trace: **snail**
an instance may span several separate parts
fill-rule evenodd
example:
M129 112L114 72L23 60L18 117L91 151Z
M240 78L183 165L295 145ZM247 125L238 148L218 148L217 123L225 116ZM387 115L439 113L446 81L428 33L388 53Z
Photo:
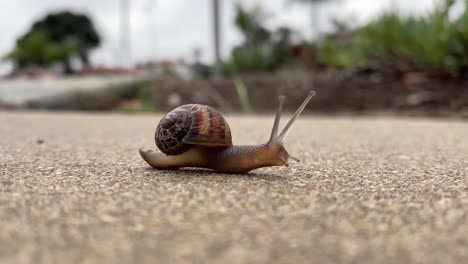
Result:
M288 166L288 159L298 160L290 156L283 144L285 138L294 122L302 112L310 100L316 93L312 90L278 136L278 128L285 97L280 95L278 107L269 141L258 145L236 146L232 144L230 128L227 122L219 112L209 106L196 104L190 104L179 106L167 114L158 124L155 135L156 146L163 152L139 150L141 157L152 167L158 169L175 169L185 167L199 167L227 173L245 173L258 168L272 166Z

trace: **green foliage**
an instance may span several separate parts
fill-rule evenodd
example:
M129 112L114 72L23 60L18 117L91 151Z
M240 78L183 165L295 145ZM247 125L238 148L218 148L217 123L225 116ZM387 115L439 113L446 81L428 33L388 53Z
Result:
M329 67L336 68L351 67L358 66L365 63L365 59L362 55L360 50L357 49L356 45L346 46L348 47L343 47L339 45L335 42L330 40L326 40L321 43L315 47L319 61Z
M71 72L70 63L71 58L76 57L80 58L84 65L88 65L89 61L88 56L88 51L100 45L100 39L90 19L84 15L67 12L59 12L61 13L49 14L44 18L34 23L29 31L17 40L16 48L6 57L15 63L17 69L30 64L42 66L48 66L53 63L62 63L66 71Z
M233 73L242 71L257 70L271 70L279 66L288 60L288 48L292 38L293 32L289 28L281 27L273 31L266 28L265 23L268 15L260 6L256 6L250 9L244 7L238 3L236 7L235 25L242 34L244 38L243 42L232 50L230 60L222 66L223 73Z
M236 77L233 79L237 94L239 98L239 100L241 104L242 110L245 112L251 112L251 107L248 92L248 90L245 84L240 77Z
M138 111L151 111L156 110L159 102L152 96L151 89L152 89L151 85L140 85L137 90L136 100L139 102L135 110Z
M450 53L451 57L455 62L455 66L459 68L464 67L468 67L468 0L465 0L465 12L454 22L450 28L448 35L447 40L450 47Z
M468 64L468 9L458 20L450 21L448 15L455 0L447 0L428 16L424 17L402 17L394 13L387 13L382 15L376 20L359 29L356 36L350 45L340 46L332 41L328 40L320 44L317 50L320 60L327 65L334 67L341 67L358 66L364 64L377 64L388 69L397 71L416 70L439 70L456 74L458 70Z
M29 64L33 64L47 66L58 60L63 59L66 55L66 51L60 48L60 46L54 42L50 40L45 32L41 30L38 30L30 33L17 41L17 46L13 52L9 55L12 60L16 62L19 67L23 67Z
M245 8L239 3L236 6L235 24L244 37L244 42L233 48L230 61L223 67L224 72L236 72L242 70L251 70L260 69L264 70L271 67L271 60L269 57L269 48L271 37L271 32L263 25L268 15L258 6L256 6L250 10Z
M128 112L147 112L156 110L160 104L161 96L153 96L154 84L145 83L137 86L135 92L134 97L120 102L120 103L117 107L118 110Z
M245 8L239 3L237 3L236 6L235 25L241 32L244 36L245 40L244 45L251 46L260 47L266 44L270 40L271 34L265 26L263 25L268 17L268 14L258 5L249 10Z
M293 41L294 34L295 34L292 30L288 28L283 26L278 28L273 35L273 39L270 56L273 61L273 65L277 67L286 63L288 63L292 60L290 52L289 47Z
M83 63L88 64L88 50L99 46L100 42L100 38L96 31L94 26L90 19L86 15L80 14L74 14L70 12L61 12L47 15L44 19L33 24L31 32L38 30L44 30L52 41L59 43L65 46L74 46L73 52L79 56Z
M268 56L268 52L265 51L257 47L247 46L240 46L236 47L232 50L231 59L225 66L225 69L231 71L236 72L244 70L269 70L272 66L271 60Z

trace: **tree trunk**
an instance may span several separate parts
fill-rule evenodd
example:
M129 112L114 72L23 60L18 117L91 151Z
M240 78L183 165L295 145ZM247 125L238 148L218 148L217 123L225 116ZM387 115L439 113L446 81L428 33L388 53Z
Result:
M63 62L63 66L64 74L69 75L74 73L74 71L71 65L70 60L69 58L65 58Z
M89 57L87 52L83 52L79 54L80 61L82 62L82 66L81 71L90 69L90 64Z

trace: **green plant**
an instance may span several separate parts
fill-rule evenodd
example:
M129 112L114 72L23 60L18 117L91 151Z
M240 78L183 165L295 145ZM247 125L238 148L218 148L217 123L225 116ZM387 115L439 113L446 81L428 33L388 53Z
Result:
M28 34L22 38L18 40L16 49L7 57L17 63L17 67L23 67L29 64L35 64L45 66L49 65L56 61L64 59L67 53L72 51L72 47L68 47L67 49L62 48L56 43L49 39L44 31L38 30Z
M318 45L315 45L315 49L317 53L318 59L320 62L332 68L336 68L353 67L358 66L366 62L365 58L358 49L356 45L353 45L344 47L339 45L333 41L329 40L325 40Z
M456 0L446 0L436 8L434 12L428 16L418 17L403 17L395 13L385 13L375 20L360 28L351 44L343 47L338 45L332 41L326 40L319 44L317 50L319 58L323 63L332 67L354 67L364 64L377 64L384 68L400 72L409 70L426 71L442 71L457 74L460 68L468 66L468 12L466 8L463 15L454 21L449 19L449 13ZM464 0L468 5L468 0Z
M152 85L156 85L149 83L142 83L137 86L135 92L131 97L123 99L118 106L117 109L122 111L131 112L147 112L157 110L161 100L160 96L153 96L153 89Z
M251 111L251 107L248 92L248 90L245 84L240 77L234 77L233 81L234 81L235 86L238 97L241 104L242 110L245 112L249 112Z
M269 57L269 48L271 36L271 32L263 25L268 16L260 6L256 6L250 9L245 8L240 3L236 3L236 8L235 25L242 34L244 38L243 43L237 46L232 50L230 59L223 68L225 72L237 72L243 70L264 70L271 67L271 61Z
M452 58L455 58L455 67L460 69L468 67L468 0L465 0L465 12L455 21L452 24L449 31L448 45L450 46L450 54Z
M222 67L222 73L234 73L242 71L261 70L261 71L274 69L287 62L290 55L288 49L293 37L294 33L291 29L284 27L280 27L275 30L270 30L264 25L269 15L258 5L250 9L244 7L238 3L236 7L235 25L242 34L244 39L242 43L233 48L230 58Z

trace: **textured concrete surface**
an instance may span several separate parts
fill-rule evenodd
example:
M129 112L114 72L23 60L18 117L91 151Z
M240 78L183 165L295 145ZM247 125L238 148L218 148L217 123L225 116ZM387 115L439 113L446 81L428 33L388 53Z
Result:
M468 263L468 123L454 121L380 118L332 118L302 117L293 129L287 141L287 149L303 161L290 167L260 169L248 175L227 175L198 170L158 171L149 168L140 158L137 151L141 147L154 147L153 134L159 115L14 113L0 112L0 263L266 263ZM228 116L235 144L249 144L267 140L273 117L250 117Z

